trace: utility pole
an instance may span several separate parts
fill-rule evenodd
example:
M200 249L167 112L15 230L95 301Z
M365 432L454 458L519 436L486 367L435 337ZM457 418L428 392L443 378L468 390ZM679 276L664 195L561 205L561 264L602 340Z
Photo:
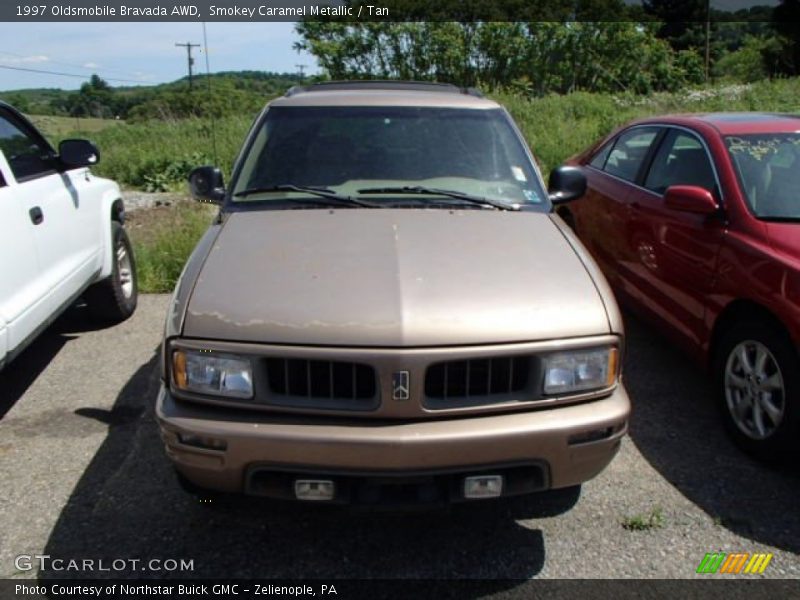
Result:
M176 47L185 47L187 52L188 73L189 79L189 89L192 90L193 86L193 73L192 68L194 63L194 59L192 56L192 47L200 47L200 44L193 44L188 42L184 44L180 43L175 44Z
M295 66L298 68L301 81L304 79L304 70L307 66L304 64L296 64Z

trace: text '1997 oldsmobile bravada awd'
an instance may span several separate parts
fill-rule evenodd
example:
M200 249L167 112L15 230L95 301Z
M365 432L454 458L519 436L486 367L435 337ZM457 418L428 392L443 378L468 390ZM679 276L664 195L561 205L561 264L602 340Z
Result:
M202 166L189 180L195 197L221 204L220 215L195 248L176 288L166 323L157 415L166 449L184 484L191 488L333 503L382 504L434 503L496 497L577 486L600 473L613 458L627 429L630 404L619 377L624 335L620 313L605 279L573 234L553 212L553 205L579 197L585 191L585 176L569 166L551 173L549 194L522 137L504 108L473 91L440 84L360 82L319 84L295 89L270 103L253 124L226 188L219 169Z

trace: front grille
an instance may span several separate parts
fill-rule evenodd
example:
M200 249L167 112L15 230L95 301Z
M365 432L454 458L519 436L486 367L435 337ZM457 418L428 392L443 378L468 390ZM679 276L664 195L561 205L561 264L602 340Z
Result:
M531 358L527 356L502 357L441 362L431 365L427 370L425 380L425 393L428 398L437 399L462 398L502 395L523 391L527 386L531 368Z
M277 396L339 400L370 400L376 397L376 379L374 370L370 366L356 363L298 359L268 358L266 362L268 384L272 395Z

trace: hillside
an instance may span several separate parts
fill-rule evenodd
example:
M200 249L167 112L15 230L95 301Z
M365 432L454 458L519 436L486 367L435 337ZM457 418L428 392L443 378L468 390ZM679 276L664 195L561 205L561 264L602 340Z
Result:
M133 86L113 87L94 75L78 90L67 90L40 88L5 91L0 92L0 99L10 103L27 114L100 118L116 118L142 121L153 118L183 118L193 116L221 116L235 112L242 107L251 109L262 105L266 99L280 93L301 80L296 74L253 71L211 73L209 90L209 77L203 74L194 75L194 92L190 94L188 76L172 82L150 86Z

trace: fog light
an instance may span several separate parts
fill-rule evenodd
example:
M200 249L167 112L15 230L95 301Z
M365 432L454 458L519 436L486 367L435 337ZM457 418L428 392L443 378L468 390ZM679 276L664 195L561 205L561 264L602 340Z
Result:
M179 433L177 437L179 442L184 445L219 451L223 451L227 449L227 443L225 440L201 436L193 434L187 434Z
M329 480L296 480L294 488L296 498L300 500L317 501L327 501L334 499L335 487L334 482Z
M485 475L481 476L474 476L466 477L464 481L464 498L484 498L497 497L502 494L503 486L503 477L500 475Z

